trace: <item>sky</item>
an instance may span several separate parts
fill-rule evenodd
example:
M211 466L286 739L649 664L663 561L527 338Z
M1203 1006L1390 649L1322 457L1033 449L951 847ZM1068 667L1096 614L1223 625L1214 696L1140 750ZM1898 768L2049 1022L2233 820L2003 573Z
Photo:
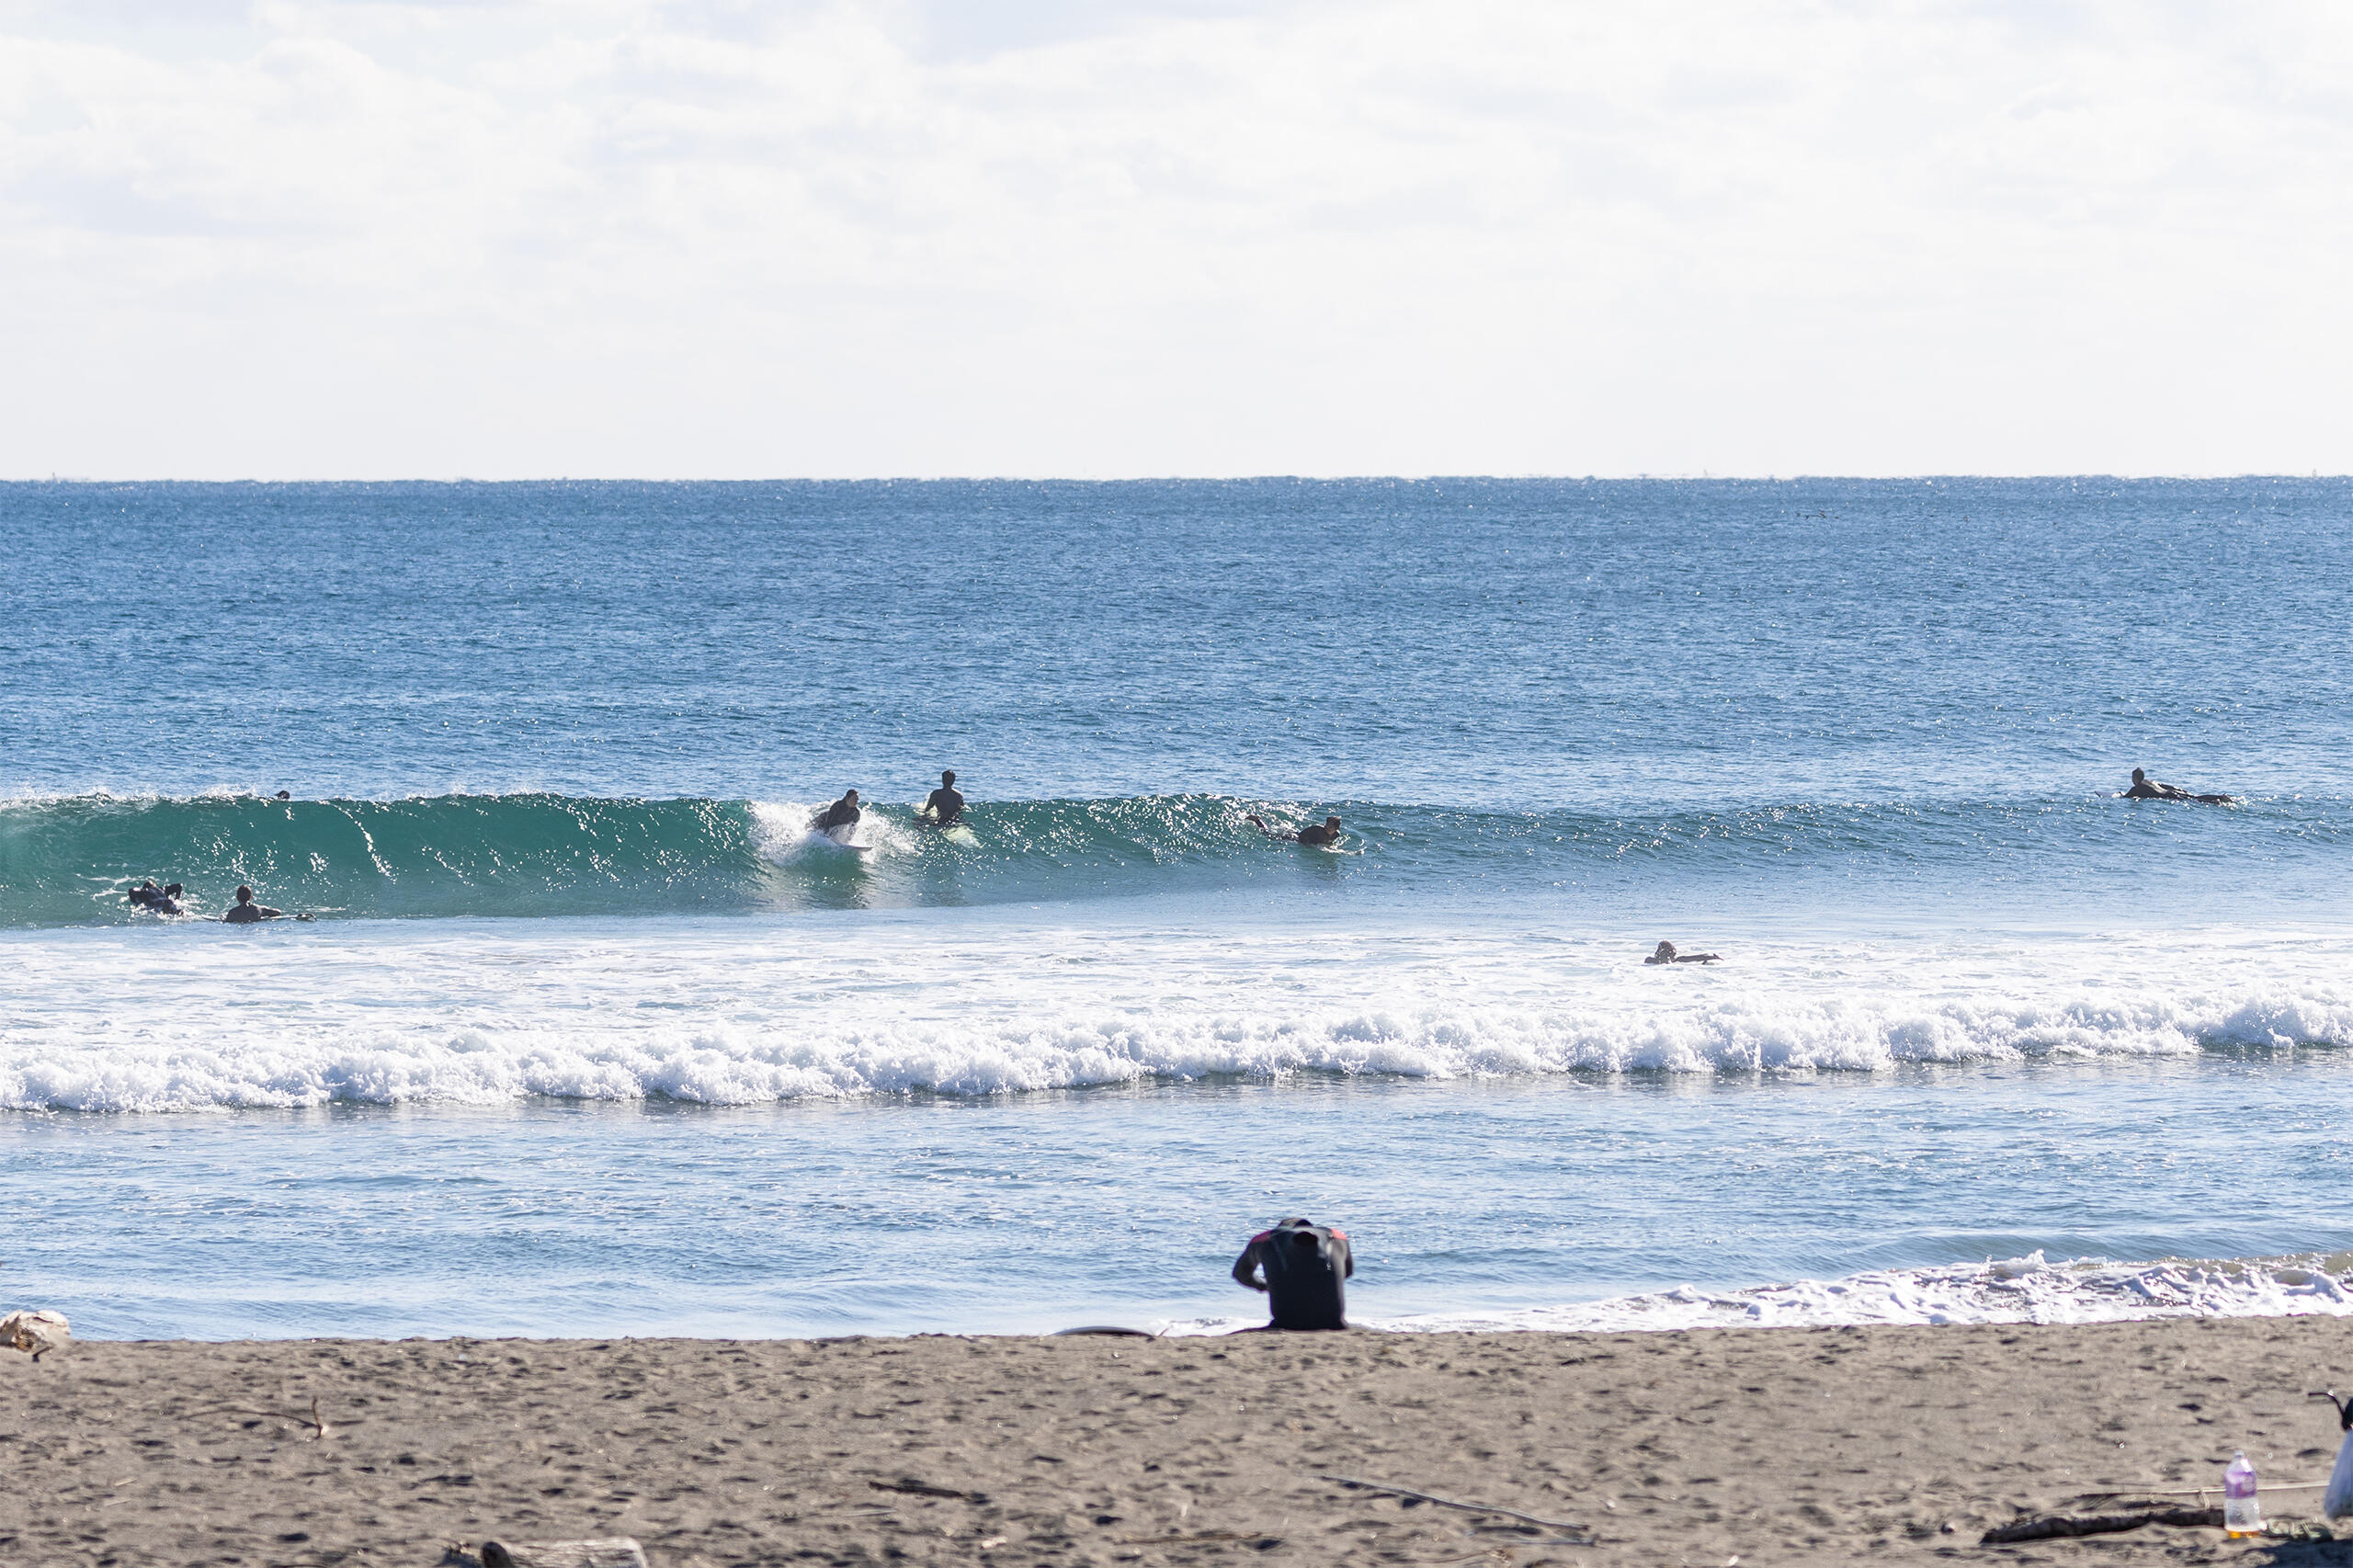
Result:
M1529 0L0 0L0 478L366 478L2347 472L2353 462L2353 7L2340 4Z

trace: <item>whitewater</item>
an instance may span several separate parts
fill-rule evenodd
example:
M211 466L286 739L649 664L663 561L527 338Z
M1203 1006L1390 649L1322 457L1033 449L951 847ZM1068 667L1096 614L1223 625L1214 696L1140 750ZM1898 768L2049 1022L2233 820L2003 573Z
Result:
M4 1267L91 1335L598 1334L661 1301L653 1333L1047 1329L1089 1319L1216 1330L1245 1308L1223 1273L1241 1237L1293 1211L1343 1222L1358 1240L1358 1316L1401 1330L2051 1320L2344 1311L2353 1236L2344 1073L2353 1062L2353 781L2341 762L2353 683L2333 585L2353 569L2353 486L2342 481L1428 482L1104 484L0 485L0 1191L49 1217ZM810 842L812 812L852 786L869 801L856 855ZM913 809L946 766L971 799L967 837L926 830ZM2119 800L2131 767L2237 801L2211 808ZM122 893L145 877L187 887L187 916L138 913ZM218 923L241 883L306 922ZM1347 825L1339 855L1266 836L1332 813ZM1644 965L1661 938L1720 962ZM922 551L833 548L919 536Z
M675 919L650 932L607 917L567 922L558 933L467 920L382 930L227 932L186 922L163 932L0 936L0 955L45 976L45 1001L20 1000L0 1025L0 1108L137 1113L352 1104L485 1104L531 1096L726 1105L918 1093L967 1096L1241 1077L1273 1082L1302 1074L1447 1079L1553 1074L1882 1073L1903 1064L2087 1061L2339 1050L2353 1043L2353 935L2234 927L2151 936L1735 935L1736 956L1714 966L1647 967L1648 934L1494 928L1439 936L1401 922L1298 928L1256 916L1176 926L1114 906L1080 922L1007 911L981 921L906 911L841 922ZM170 1007L131 1013L116 1005L125 971Z

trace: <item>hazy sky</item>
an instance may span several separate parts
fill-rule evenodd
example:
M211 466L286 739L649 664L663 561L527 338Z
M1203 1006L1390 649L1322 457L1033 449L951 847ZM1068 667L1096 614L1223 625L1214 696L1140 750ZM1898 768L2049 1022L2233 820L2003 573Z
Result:
M0 476L269 477L2336 472L2353 468L2353 5L2129 3L1228 3L1224 0L980 0L840 5L726 1L0 0Z

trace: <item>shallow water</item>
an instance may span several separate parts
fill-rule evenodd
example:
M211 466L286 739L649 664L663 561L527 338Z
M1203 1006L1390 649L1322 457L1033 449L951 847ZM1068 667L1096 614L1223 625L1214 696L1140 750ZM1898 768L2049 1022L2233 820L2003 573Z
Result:
M334 1108L173 1117L17 1116L0 1122L0 1194L44 1220L10 1248L7 1278L100 1335L787 1334L1051 1329L1094 1322L1245 1321L1256 1301L1224 1278L1248 1231L1296 1210L1349 1230L1360 1259L1350 1303L1358 1321L1473 1321L1688 1283L1704 1289L2014 1257L2202 1258L2353 1250L2346 1097L2353 1060L2337 1051L2265 1051L2135 1063L1901 1068L1869 1077L1649 1074L1475 1083L1335 1078L743 1108L531 1101L475 1108ZM2117 1314L2129 1282L2073 1304L2071 1315ZM2297 1309L2340 1310L2341 1294Z

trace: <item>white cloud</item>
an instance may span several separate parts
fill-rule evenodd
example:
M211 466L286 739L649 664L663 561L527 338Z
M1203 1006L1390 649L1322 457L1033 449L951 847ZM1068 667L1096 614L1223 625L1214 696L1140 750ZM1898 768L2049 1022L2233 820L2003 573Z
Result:
M2328 5L1373 4L898 5L184 3L0 4L0 472L223 475L1841 472L2233 472L2352 468L2343 290L2353 140L2353 20Z

